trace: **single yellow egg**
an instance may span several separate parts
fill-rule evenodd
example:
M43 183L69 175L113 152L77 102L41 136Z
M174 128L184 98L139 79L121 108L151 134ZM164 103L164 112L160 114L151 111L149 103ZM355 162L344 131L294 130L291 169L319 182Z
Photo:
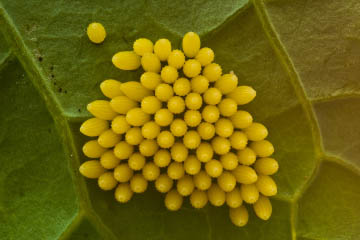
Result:
M256 92L252 87L246 86L240 86L236 88L226 96L233 99L237 102L238 105L244 105L252 101L256 96Z
M171 132L174 136L179 137L183 136L187 131L187 126L184 120L180 119L176 119L171 123L170 128Z
M236 89L236 88L238 84L238 79L236 75L232 73L228 74L225 74L218 79L215 84L215 87L221 91L224 95L229 93Z
M215 178L219 177L222 173L223 171L223 167L220 161L213 159L205 163L205 169L208 175L214 178Z
M160 39L155 43L154 48L154 52L158 57L161 61L166 61L171 52L171 42L167 39Z
M255 184L260 193L264 195L265 196L273 196L277 194L277 186L275 182L270 176L264 175L259 175L258 178L257 182Z
M205 106L202 112L202 118L207 122L211 123L215 123L219 118L220 114L219 110L216 106L208 105L206 106Z
M208 88L210 89L206 90L203 96L205 103L212 105L216 105L217 104L221 101L222 95L222 93L216 88Z
M192 58L196 56L200 49L201 41L200 43L200 38L196 33L192 32L189 32L185 34L182 41L182 47L184 52L187 57Z
M190 93L186 96L185 100L185 104L188 109L195 110L199 109L202 105L202 98L200 94L198 93Z
M216 134L220 136L225 138L230 137L233 133L234 130L232 122L229 119L225 118L220 118L215 124L215 130Z
M272 206L270 201L269 198L268 198L264 196L260 196L258 200L253 206L255 213L260 219L264 220L268 220L270 217L272 213Z
M141 75L140 80L141 84L146 88L150 90L155 90L155 89L161 82L161 77L158 73L150 72L145 72Z
M223 205L224 204L226 199L226 195L224 191L216 184L212 184L210 188L209 188L207 192L209 201L211 204L218 207Z
M109 128L109 124L106 120L95 118L91 118L82 123L82 124L80 128L80 132L85 135L91 137L93 137L98 136Z
M266 127L263 124L259 123L253 122L250 126L244 129L244 132L247 136L249 140L254 141L259 141L265 139L268 135L268 131Z
M227 205L231 208L237 208L241 206L243 201L241 195L240 190L237 188L235 188L231 191L226 193L226 201Z
M226 116L224 117L229 117L233 115L237 112L237 106L236 102L232 99L228 98L226 98L222 100L221 101L218 105L219 110L221 115Z
M190 197L190 202L193 207L197 209L203 208L207 203L208 202L208 198L206 193L205 191L197 190L197 189L193 191Z
M241 129L249 127L252 123L253 122L253 118L252 118L251 114L245 111L240 110L230 117L230 118L235 128L237 128Z
M267 140L261 140L259 141L251 142L250 147L259 157L267 157L271 156L274 152L274 148L272 144L272 143Z
M198 173L201 169L201 162L193 155L189 155L191 156L188 156L184 163L184 168L186 173L190 175L194 175Z
M196 149L199 145L201 141L200 135L195 131L193 130L186 132L183 138L183 142L186 147L190 149Z
M111 79L109 79L104 81L100 84L100 88L103 94L107 97L112 99L113 98L119 96L123 96L124 94L121 90L120 85L121 87L121 82Z
M168 210L172 211L176 211L180 209L182 205L183 201L183 197L175 190L172 190L168 192L165 197L165 205Z
M97 140L91 140L87 142L83 145L82 151L83 150L84 155L90 158L99 158L107 149L103 147L99 144Z
M241 184L240 190L242 198L244 201L245 202L251 204L255 203L258 200L259 196L259 192L255 184Z
M193 110L187 110L184 115L184 119L186 124L191 127L195 127L199 125L201 121L201 113L199 111Z
M205 140L209 140L212 139L215 134L215 127L211 124L207 122L203 122L198 126L197 130L201 138Z
M185 102L182 97L177 96L173 96L175 97L170 98L167 104L168 109L173 113L176 114L182 113L185 109Z
M125 114L130 110L134 108L138 107L138 103L136 101L132 100L126 96L116 96L118 97L114 97L110 102L110 105L112 109L116 112L120 114Z
M125 137L126 142L131 145L136 145L140 144L143 139L142 132L141 134L141 129L138 127L134 127L132 128L131 128L126 132Z
M209 82L207 78L201 75L198 76L193 78L192 77L191 84L191 88L194 93L202 94L203 93L207 90L209 86Z
M129 110L126 115L126 120L130 125L139 127L143 125L150 120L150 115L146 113L140 108L134 108L130 110Z
M279 166L278 162L275 159L271 158L260 158L255 162L254 167L255 169L258 174L267 175L271 175L275 174L278 170Z
M194 175L194 183L197 189L204 191L208 189L209 189L212 184L212 181L210 176L203 170L201 170L198 174Z
M184 169L183 164L179 162L173 162L168 166L167 171L167 173L170 178L174 180L177 180L183 177L185 172Z
M129 201L132 197L133 195L133 191L131 189L129 184L127 183L122 183L120 184L119 184L115 191L115 198L118 202L125 203Z
M91 42L96 43L98 44L103 42L106 36L106 32L105 29L101 23L94 22L90 24L89 24L87 28L87 34Z
M141 64L141 59L137 54L132 51L123 51L115 54L112 58L112 62L114 66L122 70L135 70L139 68Z
M230 192L235 188L236 184L236 180L233 174L229 172L225 171L217 178L217 182L219 186L222 190L226 192Z
M163 127L166 126L170 125L173 120L174 117L172 112L165 108L164 108L162 109L161 109L156 112L154 117L155 121L158 125Z
M154 163L159 167L165 167L169 165L171 160L171 155L169 151L164 149L160 149L156 154L155 152L154 159Z
M121 135L115 133L113 130L110 129L105 131L98 137L98 141L99 145L105 148L110 148L115 146L121 139Z
M103 190L108 191L114 189L118 183L114 177L113 173L111 172L104 172L98 179L98 186Z
M83 162L79 168L80 173L84 176L88 178L94 179L98 178L106 171L103 167L98 160L90 160L90 161Z
M139 153L134 153L129 157L128 162L128 164L131 169L135 171L137 171L141 170L144 166L146 161L144 156Z
M208 65L203 69L202 75L206 77L209 81L209 82L213 82L217 81L220 77L222 73L222 69L220 65L215 63L212 63Z
M201 63L194 59L190 59L186 61L183 67L183 71L185 75L186 76L192 78L198 76L201 72Z
M176 95L180 96L184 96L188 94L190 92L191 88L191 84L189 80L185 78L178 78L173 85L173 91L174 91Z
M168 84L162 83L157 86L155 90L155 95L159 100L164 102L168 101L171 97L173 97L174 92L173 91L172 87Z
M243 149L247 146L248 142L248 140L246 134L240 131L235 131L230 137L229 139L232 147L233 148L237 150Z
M148 186L148 182L142 174L136 174L131 178L130 183L130 187L133 192L137 193L141 193L145 192Z
M150 90L144 87L140 82L136 81L127 81L129 82L122 83L121 86L121 91L129 98L135 101L140 102L144 97L153 95L153 92Z
M238 159L235 153L230 152L220 156L220 160L222 164L224 169L228 170L232 170L236 168L238 165Z
M232 172L238 182L244 184L251 184L256 182L258 178L258 177L255 171L251 167L242 165L237 166Z
M231 220L231 221L235 226L242 227L246 225L249 217L248 212L245 206L243 205L239 206L241 207L235 208L230 208L229 211L229 216Z
M179 69L184 66L185 61L185 57L184 53L180 50L173 50L169 55L167 60L170 67L171 66L177 68L175 69Z
M153 53L144 53L142 57L141 58L141 64L144 70L145 71L149 72L153 72L157 73L160 72L161 66L161 64L159 58Z
M209 161L213 158L213 153L214 155L213 149L210 143L206 142L202 142L198 147L196 150L196 155L198 160L205 163Z
M215 153L220 154L218 155L223 155L229 152L231 147L230 141L227 139L222 137L216 136L216 137L212 139L211 143Z
M101 165L106 169L112 169L116 167L120 162L121 160L116 157L113 151L114 150L108 150L101 155L100 160Z
M167 131L163 131L158 135L157 140L158 145L162 148L170 148L174 143L175 139L171 132Z
M163 193L167 193L172 188L173 184L174 181L170 178L167 174L163 173L156 179L155 183L155 187L159 192Z
M160 169L157 165L152 162L147 162L143 168L142 171L142 173L145 179L149 181L153 181L157 179L159 177L160 173Z
M128 182L131 178L133 175L133 170L127 165L129 164L124 163L123 164L119 164L114 170L114 177L118 182L123 183Z
M175 81L178 77L178 72L176 68L171 66L164 66L161 71L161 78L164 82L169 83L174 83Z
M154 139L159 135L160 131L160 126L153 121L148 121L150 122L145 123L142 127L141 131L144 138L149 139Z
M124 141L120 141L114 148L114 153L116 157L122 160L124 159L128 159L131 154L133 153L134 149L134 147L126 142Z
M256 160L256 153L250 148L246 147L246 148L237 151L237 154L239 162L240 163L244 165L252 165Z
M156 141L152 139L146 139L142 141L139 146L139 152L143 155L147 157L151 157L152 156L157 152L159 147Z
M189 196L193 191L195 187L194 184L192 177L188 175L186 175L182 177L182 178L177 181L177 190L180 195L185 196Z
M201 48L197 54L195 58L195 59L199 61L202 66L205 66L211 63L214 59L214 53L212 49L205 47L206 48Z
M171 148L170 153L171 151L171 156L173 160L178 162L182 162L186 160L188 156L188 150L183 143L179 142L176 142Z
M126 117L122 115L119 115L112 120L111 127L114 132L118 134L122 134L126 132L130 127L126 120Z
M95 100L87 105L87 109L91 114L100 119L107 120L111 120L115 118L118 114L114 111L110 105L110 102L105 100Z
M153 51L153 44L151 40L145 38L141 38L139 39L138 39L134 42L133 47L134 52L139 55L142 56L146 53L152 53Z

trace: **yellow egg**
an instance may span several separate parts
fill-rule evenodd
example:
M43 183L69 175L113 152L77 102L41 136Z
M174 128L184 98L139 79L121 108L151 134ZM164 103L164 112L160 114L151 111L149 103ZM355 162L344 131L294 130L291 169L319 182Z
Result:
M252 123L253 122L253 118L252 118L251 114L245 111L240 110L230 117L230 118L235 128L239 128L241 129L249 127Z
M150 90L155 90L155 89L161 82L161 77L158 73L150 72L146 72L141 75L140 80L141 84L146 88Z
M202 66L205 66L211 63L214 59L214 53L212 49L205 47L206 48L201 48L197 54L195 58L197 60L201 63Z
M240 190L242 198L246 203L252 204L256 202L258 200L259 196L259 192L255 184L241 184Z
M231 192L235 188L236 184L236 180L233 174L229 172L225 171L217 178L217 182L219 186L223 191L227 192Z
M145 38L141 38L139 39L138 39L134 42L133 47L134 52L139 55L142 56L146 53L152 53L153 51L153 44L151 40Z
M199 111L193 110L187 110L184 115L184 119L186 124L191 127L195 127L199 125L201 121L201 113Z
M114 149L114 153L116 157L122 160L124 159L128 159L133 152L134 151L134 147L126 142L125 141L121 141L116 145Z
M193 155L191 155L185 160L184 164L184 168L186 173L190 175L194 175L198 173L201 169L201 162Z
M161 71L161 78L164 82L169 83L174 83L175 81L178 77L178 72L176 68L171 66L164 66Z
M121 84L121 91L129 98L135 101L140 102L144 97L153 95L153 92L150 90L144 87L140 82L134 81L130 81Z
M194 183L197 189L204 191L208 189L209 189L212 184L212 181L210 176L203 170L201 170L198 174L194 175Z
M194 58L196 56L200 49L201 41L200 43L200 38L196 33L192 32L189 32L185 34L182 41L182 47L184 52L186 56L190 58Z
M241 206L243 201L241 195L240 190L237 188L235 188L231 191L226 193L226 201L227 205L231 208L237 208Z
M172 88L169 84L165 84L163 83L158 85L155 90L155 96L161 101L165 102L169 100L173 95L174 93Z
M177 68L175 69L179 69L184 66L185 61L185 57L184 53L180 50L173 50L169 55L167 60L168 60L169 67L170 66Z
M148 186L148 182L142 174L136 174L131 178L130 183L130 187L133 192L137 193L141 193L145 192Z
M158 125L163 127L166 126L170 125L173 120L174 117L172 113L168 109L164 108L162 109L161 109L156 112L154 117L155 121Z
M230 152L229 153L222 155L221 154L220 160L222 164L224 169L228 170L232 170L236 168L238 165L238 159L236 155L234 153Z
M239 86L227 95L227 97L234 99L237 103L239 105L243 105L248 103L252 101L256 96L256 92L252 87L246 86Z
M135 53L132 51L123 51L115 54L112 58L112 62L114 65L116 67L122 70L135 70L139 68L141 64L141 60L139 56Z
M208 88L210 89L206 90L203 96L204 100L204 102L211 105L215 105L219 103L220 102L222 97L222 93L216 88Z
M126 96L116 96L118 97L114 97L110 102L110 105L112 109L116 112L121 114L125 114L130 110L138 106L138 103L135 101L131 99Z
M134 153L129 157L128 162L128 164L131 169L135 171L137 171L141 170L144 166L146 161L144 156L139 153Z
M91 160L83 163L81 165L79 169L80 173L84 176L88 178L94 179L98 178L106 171L102 166L98 160Z
M195 131L193 130L186 132L183 138L183 142L186 147L190 149L196 149L199 145L201 141L200 135Z
M222 173L223 171L223 167L220 161L213 159L205 163L205 169L208 175L214 178L215 178L219 177Z
M158 57L161 61L166 61L171 52L171 42L167 39L160 39L155 43L154 48L154 52Z
M147 157L150 157L154 155L158 150L159 146L158 146L156 141L152 139L146 139L142 141L139 146L139 152L143 155Z
M186 160L188 156L188 150L183 143L179 142L176 142L171 148L171 156L173 160L178 162L182 162Z
M166 194L165 199L165 205L168 210L172 211L176 211L180 209L182 205L183 201L183 197L175 190L172 190Z
M251 167L247 166L239 165L239 166L235 168L232 172L238 182L244 184L251 184L256 182L258 178L257 174L256 173Z
M101 146L100 146L97 140L91 140L89 141L83 145L83 148L82 148L84 155L90 158L99 158L106 150L107 149Z
M154 181L155 180L159 177L160 173L160 169L157 165L152 162L147 162L143 168L142 171L142 173L146 180L150 181Z
M205 140L209 140L212 139L215 134L215 127L211 124L207 122L203 122L198 126L197 130L201 138Z
M273 196L277 194L277 186L275 182L270 176L264 175L259 175L258 178L257 182L255 184L260 193L264 195L265 196Z
M230 137L233 133L234 130L232 122L229 119L225 118L220 118L215 124L215 130L216 134L220 136L225 138Z
M237 112L237 106L236 102L232 99L228 98L226 98L222 100L221 101L218 105L219 110L221 115L226 116L224 117L229 117L233 115Z
M187 126L184 120L180 119L176 119L171 123L170 128L171 132L174 136L179 137L183 136L187 131Z
M195 187L194 184L192 177L188 175L186 175L182 177L182 178L177 181L177 190L180 195L185 196L189 196L193 191Z
M195 110L199 109L202 105L202 98L200 94L196 93L190 93L186 96L185 100L185 104L188 109Z
M222 73L222 69L220 65L215 63L212 63L208 65L203 69L202 75L206 77L209 81L209 82L213 82L217 81L220 77Z
M183 71L185 75L186 76L192 78L198 76L201 72L201 63L194 59L190 59L186 61L183 67Z
M129 164L124 163L119 165L114 169L114 177L118 182L123 183L128 182L131 178L133 175L133 170L127 165Z
M223 205L224 204L226 199L226 195L224 191L216 184L212 184L210 188L209 188L207 192L209 201L211 204L218 207Z
M146 113L140 108L134 108L130 110L129 110L126 115L126 120L130 125L135 126L141 126L143 125L150 120L150 115Z
M159 192L164 193L168 192L172 188L173 184L174 181L166 174L162 174L156 179L155 183L155 187Z
M182 97L177 96L173 96L175 97L170 98L167 104L168 109L173 113L176 114L182 113L185 109L185 102Z
M275 159L271 158L260 158L255 162L254 167L255 169L258 174L266 175L270 175L274 174L278 171L279 165L277 161Z
M229 152L231 147L230 141L227 139L222 137L216 136L216 137L212 139L211 143L215 153L220 154L218 155L223 155Z
M221 94L227 94L235 90L238 84L238 79L236 75L232 73L228 74L225 74L222 76L220 78L217 82L216 80L215 87L218 89L223 93Z
M117 113L111 108L110 103L109 101L103 100L95 100L87 105L87 109L91 114L100 119L107 120L111 120L117 116Z
M191 88L194 93L199 93L199 94L203 93L207 90L209 86L209 82L207 78L201 75L198 76L193 78L192 77L191 84Z
M102 92L105 96L109 98L113 98L118 96L122 96L125 94L121 91L120 86L121 88L121 82L111 79L109 79L104 81L100 84L100 88Z
M161 64L159 58L153 53L144 53L142 57L141 58L141 64L144 70L145 71L149 72L153 72L157 73L160 72L161 66Z
M243 205L237 208L230 208L229 210L229 214L231 221L235 226L242 227L246 225L249 217L248 212L245 206Z
M237 151L237 154L239 162L240 163L244 165L252 165L256 160L256 153L250 148L246 147L246 148Z
M259 140L261 141L256 141L251 143L250 146L251 150L252 148L256 154L260 157L267 157L271 156L274 152L274 148L270 141L264 140Z
M191 88L191 84L189 80L185 78L178 78L173 85L173 91L174 91L176 95L180 96L184 96L188 94L190 92Z
M158 145L162 148L170 148L174 143L175 139L171 132L167 131L163 131L158 135L157 140Z
M154 163L159 167L165 167L169 165L171 160L171 155L169 151L164 149L160 149L156 154L155 152L154 159Z
M101 155L100 160L101 165L106 169L112 169L116 167L120 162L121 160L116 157L113 151L114 150L108 150Z
M99 145L105 148L110 148L115 146L121 139L121 135L116 134L113 130L110 129L105 131L98 137L98 141Z
M150 122L145 123L142 127L141 131L144 138L149 139L154 139L159 135L160 131L160 126L153 121L148 121Z
M190 202L193 207L197 209L203 208L207 203L208 202L208 198L206 193L205 191L197 190L197 189L193 191L190 197Z
M113 172L104 172L98 179L98 185L101 189L106 191L114 189L118 183L114 177Z
M106 32L105 29L101 23L94 22L90 24L89 24L87 28L87 34L91 42L96 43L98 44L103 42L106 36Z
M266 127L263 124L259 123L253 122L250 126L244 129L244 132L247 136L249 140L254 141L259 141L265 139L268 135L268 131Z
M109 128L109 125L107 121L102 119L95 118L91 118L82 123L82 124L80 128L80 132L85 135L91 137L93 137L98 136Z
M235 131L230 137L229 139L232 147L233 148L237 150L243 149L247 146L248 142L247 135L240 131Z
M119 115L112 120L111 127L114 132L118 134L122 134L126 132L130 127L126 120L126 117L122 115Z
M209 161L213 158L213 150L212 145L206 142L202 142L196 150L196 155L198 160L205 163Z
M129 184L127 183L122 183L120 184L119 184L115 191L115 198L118 202L125 203L129 201L132 197L133 195L133 191L131 189Z
M131 128L126 132L125 137L126 142L131 145L136 145L140 144L140 143L143 139L142 132L141 134L141 129L138 127L135 127Z
M184 168L182 163L177 162L172 162L168 167L167 169L167 173L170 178L174 180L177 180L183 177L185 172L184 173Z
M208 105L206 106L205 106L202 112L202 118L207 122L212 123L216 122L219 118L220 114L219 110L216 106Z
M255 212L258 217L263 220L268 220L270 217L272 213L272 206L270 201L269 198L268 198L264 196L260 196L258 200L253 206Z

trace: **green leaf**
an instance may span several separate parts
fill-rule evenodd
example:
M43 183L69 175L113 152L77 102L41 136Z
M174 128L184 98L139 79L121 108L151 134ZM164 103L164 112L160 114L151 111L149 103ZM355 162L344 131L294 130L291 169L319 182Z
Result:
M0 152L0 232L4 239L223 239L356 239L360 234L358 221L360 213L358 184L360 180L359 146L360 130L359 73L360 6L356 0L342 1L263 0L189 1L90 1L0 0L0 70ZM152 183L146 193L136 196L127 204L120 204L114 200L113 192L100 191L95 180L85 180L78 172L79 163L87 160L80 150L87 138L79 133L79 126L89 115L85 107L91 100L104 98L99 89L99 83L106 79L112 78L124 81L138 80L142 71L120 71L111 64L111 57L116 52L131 49L134 40L143 36L154 41L164 37L171 40L174 48L181 48L181 36L190 30L201 34L203 46L211 47L216 55L215 61L221 65L224 72L235 71L243 85L252 85L257 91L257 99L243 108L253 114L256 121L263 122L269 129L269 137L276 149L274 157L279 161L280 169L274 177L280 190L273 200L273 214L269 221L259 220L249 206L250 217L248 225L242 228L235 227L229 220L227 207L216 208L208 206L200 210L193 210L187 199L179 212L168 212L164 206L163 196L156 192ZM106 27L107 37L102 45L91 44L85 31L88 24L94 21L101 22Z

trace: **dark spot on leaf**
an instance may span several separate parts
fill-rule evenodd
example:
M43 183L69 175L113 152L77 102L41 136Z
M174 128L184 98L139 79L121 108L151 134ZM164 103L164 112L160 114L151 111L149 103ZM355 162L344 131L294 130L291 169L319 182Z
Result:
M39 63L40 61L41 63L43 59L40 55L38 58Z
M58 92L61 93L62 92L62 88L58 88Z
M51 74L51 78L55 78L55 75L53 74Z
M53 71L54 70L54 66L52 66L54 65L50 66L50 71Z
M81 112L81 109L78 109L78 112Z
M67 90L65 90L64 93L67 94Z

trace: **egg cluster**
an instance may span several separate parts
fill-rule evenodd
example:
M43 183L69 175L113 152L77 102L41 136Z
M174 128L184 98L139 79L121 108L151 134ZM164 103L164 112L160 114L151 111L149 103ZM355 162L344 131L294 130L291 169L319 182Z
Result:
M173 50L169 39L159 39L154 45L150 40L143 38L134 41L133 50L116 53L111 60L117 68L124 70L134 70L142 66L145 72L141 75L140 80L122 83L115 80L105 80L100 86L102 93L111 100L97 100L88 104L87 109L94 117L84 122L79 129L84 135L97 138L86 143L83 147L84 154L91 159L100 159L86 161L80 167L81 174L89 178L97 178L99 187L104 190L115 190L115 197L117 201L124 203L130 200L134 193L141 193L147 190L148 182L154 181L156 189L165 195L165 206L172 211L179 210L185 197L189 196L191 205L195 208L202 208L209 202L216 207L226 204L230 207L229 213L231 221L238 226L244 226L248 221L248 212L243 203L251 204L258 218L266 220L271 216L272 208L269 198L277 193L277 186L270 176L279 170L277 160L270 158L274 151L273 145L267 140L268 130L263 124L255 122L248 111L241 110L241 106L252 101L256 95L255 90L248 86L238 86L238 79L234 72L223 74L221 66L213 62L215 53L209 47L200 48L200 38L196 33L190 32L183 37L182 44L183 51L177 49Z

